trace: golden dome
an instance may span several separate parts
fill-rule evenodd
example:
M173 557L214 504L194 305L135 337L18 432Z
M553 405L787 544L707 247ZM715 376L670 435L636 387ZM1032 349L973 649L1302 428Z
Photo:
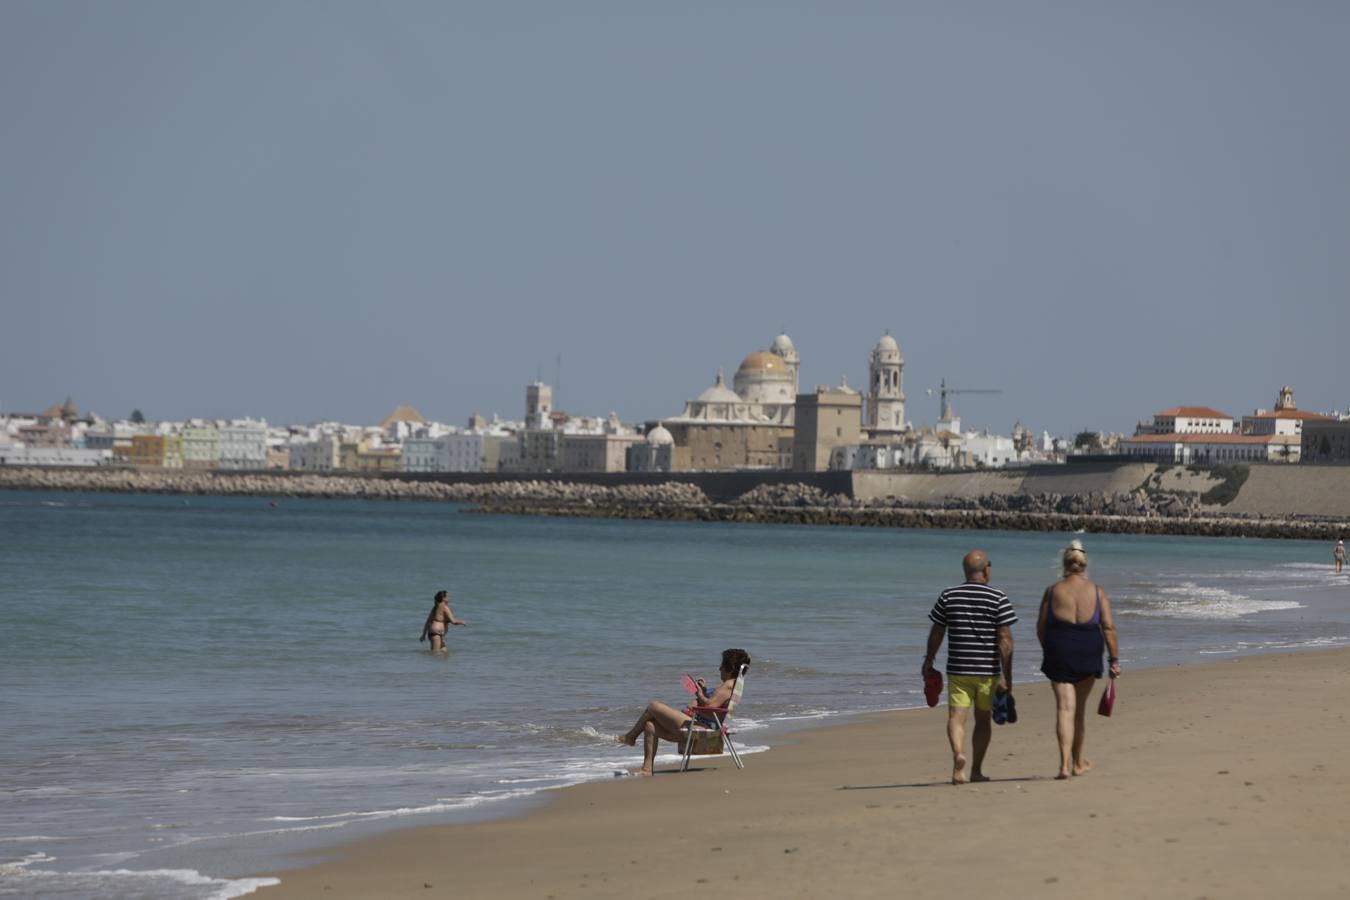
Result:
M773 353L765 351L757 351L751 353L743 360L738 369L738 373L770 373L788 375L788 370L783 358Z

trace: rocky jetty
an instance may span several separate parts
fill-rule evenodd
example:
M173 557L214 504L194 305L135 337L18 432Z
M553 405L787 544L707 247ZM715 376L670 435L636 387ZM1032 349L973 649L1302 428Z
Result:
M526 502L560 507L596 505L693 506L709 504L707 496L696 486L680 482L612 486L544 480L523 480L480 482L448 482L334 474L287 472L238 472L230 471L48 468L39 467L0 467L0 489L242 496L414 500L449 502L513 504Z
M1204 506L1195 494L1137 490L1129 493L1047 494L993 494L972 498L953 498L940 503L911 501L903 497L863 500L801 483L761 484L726 503L715 503L696 485L676 480L657 483L612 485L556 480L505 480L462 482L312 473L0 467L0 489L400 500L467 503L480 512L562 516L885 527L943 528L1263 537L1327 540L1350 532L1350 523L1335 519L1225 515L1222 508Z

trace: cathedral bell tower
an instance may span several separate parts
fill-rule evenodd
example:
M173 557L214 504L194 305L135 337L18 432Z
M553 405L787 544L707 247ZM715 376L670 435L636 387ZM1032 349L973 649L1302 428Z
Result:
M799 392L799 372L800 358L790 338L785 333L780 333L771 344L770 351L783 359L792 378L792 394L794 398Z
M895 339L886 333L871 352L865 429L873 439L901 434L906 431L904 408L905 399L902 386L903 356Z

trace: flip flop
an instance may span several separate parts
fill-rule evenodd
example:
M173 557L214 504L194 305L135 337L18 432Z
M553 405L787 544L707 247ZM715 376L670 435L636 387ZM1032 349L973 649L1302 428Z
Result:
M935 669L931 669L924 677L924 692L927 703L929 707L935 707L939 702L943 688L943 678L941 673Z
M992 718L995 724L1002 725L1008 723L1008 704L1009 694L1005 692L996 691L992 699Z
M1007 724L1015 724L1018 718L1014 696L1010 690L1007 694L1007 716L1006 714Z

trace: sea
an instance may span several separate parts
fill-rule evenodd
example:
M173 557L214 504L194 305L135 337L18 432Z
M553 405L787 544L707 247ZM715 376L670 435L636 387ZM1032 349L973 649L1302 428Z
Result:
M640 763L640 752L613 743L651 698L682 706L681 675L714 677L722 649L742 646L754 659L736 720L739 741L751 753L770 751L795 729L860 712L922 706L920 668L931 605L942 587L961 581L960 556L976 546L990 554L994 584L1008 592L1021 618L1015 626L1017 682L1039 681L1034 618L1070 534L662 522L486 515L452 503L0 492L0 897L227 898L248 895L307 852L391 828L515 814L567 784L616 778ZM1093 577L1109 591L1116 613L1124 671L1350 644L1350 576L1334 576L1329 543L1083 534ZM433 654L417 638L439 588L467 627L452 629L447 653Z

